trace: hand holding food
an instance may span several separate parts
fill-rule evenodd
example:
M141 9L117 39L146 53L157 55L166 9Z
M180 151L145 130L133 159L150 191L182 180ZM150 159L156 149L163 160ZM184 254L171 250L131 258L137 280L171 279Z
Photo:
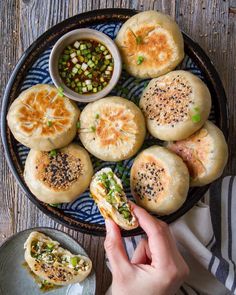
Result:
M90 189L91 195L97 204L100 211L104 218L112 218L118 225L124 229L129 230L136 228L138 224L137 220L132 211L130 205L124 192L123 187L121 181L113 172L110 168L103 168L95 174L90 185Z
M78 282L82 282L90 273L92 268L92 262L88 257L80 255L74 255L60 246L58 242L53 240L47 236L41 233L37 232L32 232L29 236L24 245L25 251L25 259L28 265L33 272L39 277L43 280L56 285L67 285Z
M178 289L181 285L189 272L188 267L177 249L175 242L167 225L163 222L154 218L143 209L133 204L134 213L138 220L140 225L147 234L148 240L142 239L138 245L130 262L129 261L123 245L119 229L115 223L111 220L106 221L107 234L104 246L109 260L113 277L111 288L107 294L118 295L123 295L132 294L141 295L145 294L160 295L175 294Z

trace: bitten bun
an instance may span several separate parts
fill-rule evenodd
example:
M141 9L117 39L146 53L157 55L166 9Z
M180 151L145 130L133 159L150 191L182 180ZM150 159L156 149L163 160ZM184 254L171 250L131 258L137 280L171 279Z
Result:
M95 200L100 211L104 218L111 218L122 228L126 230L130 230L135 228L138 226L138 222L132 211L131 207L125 194L123 188L121 181L113 172L110 168L103 168L95 174L90 185L90 190L92 198Z
M78 282L82 282L90 273L92 269L92 262L88 257L80 255L74 255L66 249L62 248L58 242L53 240L44 234L35 231L30 234L26 241L24 246L25 250L25 260L33 273L43 280L56 285L67 285L72 284Z

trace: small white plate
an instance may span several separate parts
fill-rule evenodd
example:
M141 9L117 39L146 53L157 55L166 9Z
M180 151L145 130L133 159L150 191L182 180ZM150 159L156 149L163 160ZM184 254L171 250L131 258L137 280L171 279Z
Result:
M79 283L54 289L47 291L41 291L34 278L25 266L24 253L24 243L29 235L33 231L39 231L58 241L64 248L69 250L74 254L80 254L88 256L82 247L72 238L63 232L50 228L33 228L18 233L4 242L0 248L0 294L9 295L40 295L44 294L57 295L95 295L96 281L94 270L82 283Z

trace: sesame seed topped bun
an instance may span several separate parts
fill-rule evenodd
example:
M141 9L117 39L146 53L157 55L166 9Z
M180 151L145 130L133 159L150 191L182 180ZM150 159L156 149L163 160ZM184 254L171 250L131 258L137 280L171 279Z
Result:
M180 140L186 138L202 127L209 115L211 107L211 98L210 93L207 87L201 79L189 72L181 70L177 71L173 71L165 75L155 79L152 79L144 91L140 101L140 106L145 116L148 130L153 136L162 140Z
M188 167L191 178L190 185L193 186L200 186L205 185L211 182L220 177L227 162L228 156L228 148L222 131L211 122L207 120L203 127L187 139L180 141L168 142L167 145L168 148L180 156L184 161Z
M153 78L164 74L172 70L180 63L184 56L184 44L181 32L176 22L171 17L160 12L151 10L149 11L141 12L133 16L124 23L118 33L115 41L119 48L127 71L133 76L141 78Z
M158 146L153 146L142 151L136 158L131 169L131 191L138 204L146 209L159 215L168 215L180 208L186 199L189 187L189 173L187 168L182 159L178 156L170 151L166 148Z
M47 203L64 203L73 201L82 193L87 189L91 180L93 173L93 167L88 152L77 144L73 143L67 147L49 152L45 152L30 150L26 160L24 174L25 181L32 193L41 201Z

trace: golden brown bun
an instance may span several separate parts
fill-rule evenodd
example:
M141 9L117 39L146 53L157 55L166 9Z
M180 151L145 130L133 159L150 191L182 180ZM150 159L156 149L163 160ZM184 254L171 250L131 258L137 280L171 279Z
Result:
M146 209L159 215L167 215L173 213L182 206L186 199L189 187L189 174L186 166L180 157L171 152L166 148L157 146L153 146L142 151L136 158L131 169L131 191L137 202L137 204Z
M80 112L76 104L71 101L66 97L62 97L58 94L58 90L54 86L45 84L39 84L29 88L21 93L18 98L16 98L10 107L7 117L8 126L16 139L24 145L35 150L48 151L66 146L68 144L72 141L76 134L76 126Z
M80 255L74 255L70 252L60 247L58 242L53 240L47 236L41 233L37 232L31 232L24 245L25 251L25 260L29 266L31 270L39 277L43 280L46 280L50 283L57 285L67 285L78 282L82 282L90 273L92 269L92 262L88 257ZM40 258L32 257L32 242L38 242L47 244L54 245L54 249L52 253L60 256L62 255L70 261L70 258L77 257L82 263L84 260L84 265L76 271L70 263L66 264L58 261L54 262L48 262ZM47 259L46 257L43 259Z
M171 19L171 17L160 12L154 11L144 11L146 12L141 12L133 16L125 22L118 33L115 41L119 48L127 70L133 76L140 78L153 78L164 74L172 70L180 63L184 56L184 44L181 32L175 21ZM138 60L140 56L144 59L139 65Z
M91 180L93 173L93 167L89 155L86 150L77 144L73 143L66 147L58 150L55 156L50 156L50 152L45 152L30 150L26 160L24 174L25 181L32 193L41 201L47 203L58 203L71 202L74 200L87 189Z
M223 172L225 166L227 162L228 156L228 148L222 131L211 122L207 121L201 129L185 140L173 142L168 142L167 145L168 148L179 155L183 159L187 166L188 166L191 178L190 185L193 186L202 186L207 184L211 182L220 177Z
M118 210L118 209L117 205L113 205L107 201L107 197L109 196L107 193L105 188L99 179L100 176L104 173L106 174L113 171L109 168L103 168L95 174L92 180L90 185L90 189L91 195L95 201L100 211L100 212L105 219L107 218L111 218L122 228L126 230L131 230L137 227L138 227L138 222L132 211L131 207L125 194L123 190L123 187L121 182L119 178L114 174L114 179L115 179L122 190L122 201L119 202L125 202L127 207L126 207L129 211L132 217L131 220L126 219ZM119 196L116 198L120 198Z
M88 104L83 110L80 117L80 125L79 136L82 143L89 152L98 158L105 161L118 161L126 159L136 154L143 142L145 137L145 121L142 113L138 107L132 102L121 97L107 97Z
M206 121L209 115L211 107L211 98L210 93L206 85L198 77L187 71L180 70L178 71L173 71L165 75L155 79L152 79L143 93L140 102L140 106L146 118L147 127L149 131L153 136L162 140L178 140L185 139L199 129Z

